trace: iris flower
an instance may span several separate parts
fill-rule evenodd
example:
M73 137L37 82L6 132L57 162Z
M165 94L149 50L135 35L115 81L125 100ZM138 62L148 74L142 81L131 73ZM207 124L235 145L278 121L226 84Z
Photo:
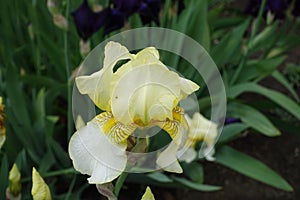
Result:
M139 14L144 25L153 21L159 26L159 15L161 3L160 0L113 0L111 5L104 9L99 12L94 12L89 6L87 0L83 0L83 2L72 14L79 36L85 41L101 28L105 29L104 30L104 34L108 34L113 31L119 29L123 27L127 18L131 15L135 13Z
M126 17L127 17L136 12L140 6L141 2L141 0L114 0L112 1L113 3L114 9L118 10L124 13Z
M225 125L228 124L237 123L241 122L241 119L237 118L230 117L226 117L225 120Z
M214 154L214 150L213 146L215 142L218 133L217 128L217 124L207 119L199 113L194 113L193 118L191 118L187 115L185 115L185 116L189 126L188 137L186 144L190 147L181 155L179 159L183 161L190 162L192 161L196 158L197 154L195 150L196 143L200 141L204 141L204 154L206 159L210 161L214 161L213 154Z
M171 166L166 166L166 159L169 159L168 153L169 149L174 150L173 146L179 146L184 136L186 125L183 109L178 106L179 101L195 91L200 87L190 80L181 77L176 73L168 69L159 59L159 52L153 47L149 47L142 50L136 54L132 54L123 46L115 42L108 42L104 51L105 55L102 69L90 75L77 77L75 82L81 94L87 94L95 104L99 108L104 111L95 117L73 135L69 144L69 153L75 169L81 173L89 175L88 181L92 184L101 184L109 182L115 179L125 170L127 162L127 157L126 153L127 145L127 139L137 128L142 129L146 127L158 126L164 129L174 141L174 145L162 152L157 160L157 165L164 167L167 171L181 172L182 170L176 158ZM114 72L114 68L117 62L123 60L130 60L120 67Z
M158 25L160 24L159 21L160 4L160 0L146 0L142 2L139 8L138 12L140 16L143 23L143 24L147 24L153 21Z
M76 25L77 31L80 37L85 41L101 28L104 28L104 33L107 34L122 27L123 27L125 18L124 17L120 12L116 10L112 10L111 8L106 8L99 12L93 12L89 6L87 0L84 0L83 2L78 9L73 12L72 11L72 15Z
M285 18L285 14L287 7L287 2L284 0L267 0L263 11L264 16L266 16L268 12L270 12L274 15L276 19L283 19ZM262 2L262 0L251 0L248 5L246 9L246 13L256 16L257 16Z
M113 4L115 9L120 11L120 12L124 13L125 16L128 17L132 14L137 13L139 14L143 23L143 24L147 24L153 21L158 25L159 25L159 14L160 10L161 2L160 0L113 0Z

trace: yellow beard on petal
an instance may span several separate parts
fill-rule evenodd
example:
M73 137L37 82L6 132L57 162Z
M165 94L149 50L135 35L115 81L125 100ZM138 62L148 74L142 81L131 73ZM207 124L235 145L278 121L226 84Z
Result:
M123 145L127 145L127 140L128 138L133 132L136 128L136 126L132 125L124 125L121 123L116 121L116 120L112 114L111 112L104 112L96 116L95 120L98 122L99 126L102 126L102 129L103 131L113 143Z
M168 133L173 140L176 136L178 132L180 127L182 127L187 128L187 124L185 119L184 116L184 109L178 106L177 106L173 109L172 113L173 117L173 120L169 119L167 119L163 122L160 122L158 125Z

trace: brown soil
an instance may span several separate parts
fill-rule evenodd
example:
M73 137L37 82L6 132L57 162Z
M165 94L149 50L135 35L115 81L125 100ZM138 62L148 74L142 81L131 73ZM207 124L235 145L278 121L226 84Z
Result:
M263 162L282 176L291 184L294 189L294 192L287 192L279 190L249 178L218 164L210 162L205 162L203 163L205 175L205 183L208 184L223 186L222 190L215 192L201 192L183 189L167 189L150 186L157 200L220 200L233 200L237 199L250 200L254 199L275 200L296 200L300 199L300 157L299 153L300 145L300 135L295 135L287 133L275 138L268 138L259 134L253 133L234 141L230 143L230 146L247 154ZM141 198L140 190L143 186L132 184L127 185L127 189L123 189L121 193L120 200L137 200Z

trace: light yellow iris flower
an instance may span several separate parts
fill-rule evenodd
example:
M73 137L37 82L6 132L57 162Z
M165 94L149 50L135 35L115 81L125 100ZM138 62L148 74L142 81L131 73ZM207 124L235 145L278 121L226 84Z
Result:
M127 161L126 150L128 137L133 133L136 128L140 128L154 126L158 126L167 131L175 142L175 145L170 146L164 151L177 151L182 140L184 130L187 126L184 117L183 109L178 106L179 101L198 89L198 85L191 81L181 77L176 73L168 69L159 59L159 52L153 47L149 47L142 50L136 54L132 54L123 46L115 42L109 42L105 47L105 55L102 69L88 76L80 76L76 78L76 84L81 94L86 94L90 97L97 107L104 111L89 122L75 133L72 137L69 144L69 153L75 169L81 173L90 175L89 183L94 184L102 184L111 181L119 176L125 169ZM163 167L166 171L183 172L176 158L174 164L168 167L168 156L165 152L161 152L157 161L157 165ZM130 60L120 67L114 72L114 67L119 60Z
M204 149L203 153L206 159L210 161L214 161L213 153L214 155L214 145L217 135L218 135L217 124L207 119L202 115L198 112L194 113L193 118L190 118L186 113L185 117L187 121L189 129L188 132L188 138L186 142L188 149L180 156L179 160L184 161L189 163L195 159L197 155L197 151L196 153L195 148L196 143L200 141L204 141ZM199 155L200 157L200 153L199 151Z

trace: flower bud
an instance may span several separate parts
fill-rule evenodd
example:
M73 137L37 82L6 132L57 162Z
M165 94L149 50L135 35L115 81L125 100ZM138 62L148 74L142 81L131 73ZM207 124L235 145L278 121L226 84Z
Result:
M143 195L141 200L155 200L153 193L151 191L150 187L147 187L145 192L144 195Z
M43 179L36 170L37 169L33 168L32 173L32 188L31 193L33 197L33 200L42 200L40 199L47 200L51 200L51 194L48 186L44 181Z
M63 30L67 31L69 26L68 20L60 13L56 13L58 14L53 15L53 23L59 28Z
M51 14L51 15L55 15L59 13L59 11L57 7L57 2L54 0L47 0L47 7L48 9Z
M6 195L7 199L13 200L14 199L21 199L21 183L20 178L21 180L21 175L18 168L16 164L15 163L9 173L9 186L7 190Z
M84 41L82 38L80 41L80 53L83 59L84 58L87 56L91 49L90 48L90 41L88 40Z

